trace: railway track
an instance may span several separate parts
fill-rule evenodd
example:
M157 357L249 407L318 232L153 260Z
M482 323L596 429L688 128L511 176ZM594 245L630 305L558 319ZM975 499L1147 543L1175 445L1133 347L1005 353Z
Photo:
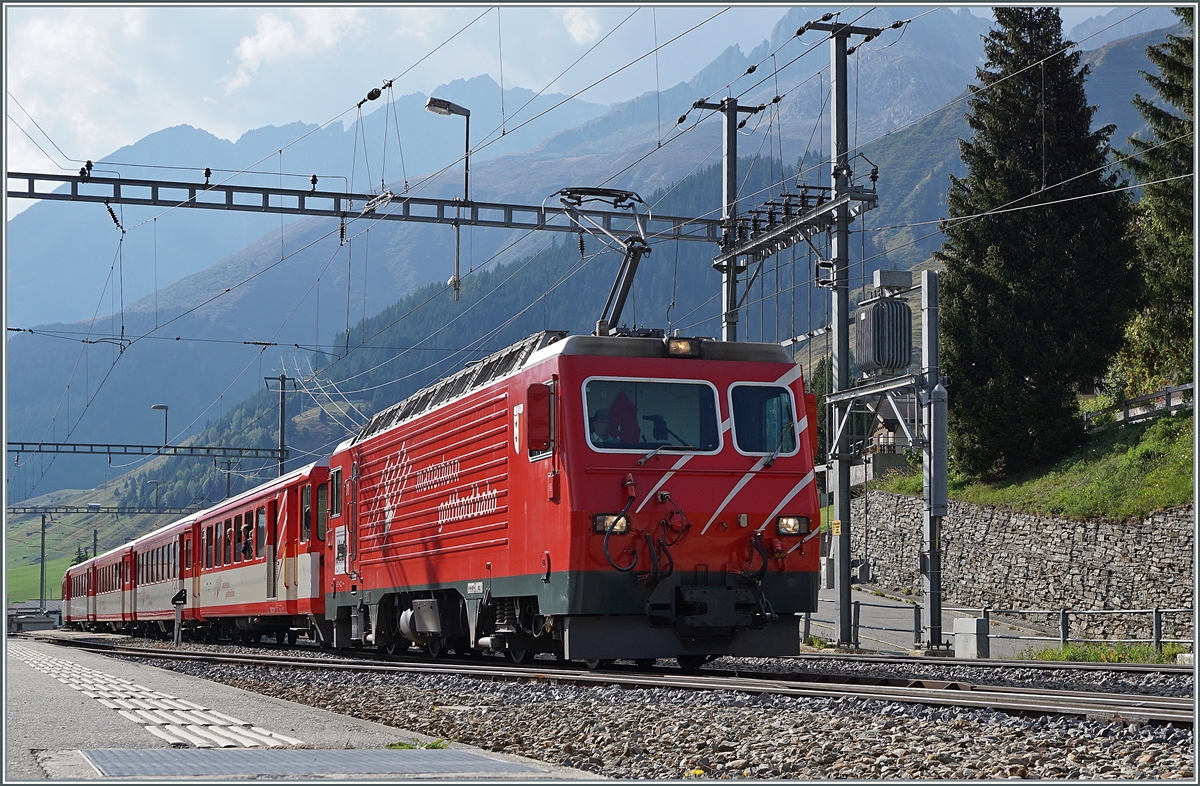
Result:
M758 673L715 670L688 673L672 668L619 667L595 671L580 668L577 664L542 661L519 667L492 659L420 660L400 657L371 659L299 657L292 655L168 651L158 648L51 639L57 644L112 655L160 660L349 672L407 673L585 685L614 685L632 689L643 688L771 694L794 697L851 698L952 707L988 708L1013 713L1041 715L1073 715L1101 721L1117 720L1191 726L1194 722L1193 699L1136 694L1023 688L941 680L857 677L833 673ZM1069 668L1076 665L1055 664L1055 668ZM987 662L969 661L969 665L983 665Z

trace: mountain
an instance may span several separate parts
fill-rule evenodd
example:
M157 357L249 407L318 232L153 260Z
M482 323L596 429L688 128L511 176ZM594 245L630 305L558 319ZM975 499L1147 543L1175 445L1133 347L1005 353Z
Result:
M268 217L270 231L211 265L111 312L116 297L107 294L100 320L44 325L34 333L13 333L8 341L8 439L62 441L89 401L88 413L70 434L71 441L157 442L161 437L159 413L148 410L152 403L169 403L173 442L195 434L262 386L261 377L305 373L319 344L318 365L345 353L345 331L407 296L450 275L454 235L448 228L392 222L350 221L344 246L334 219L305 219L283 225ZM892 30L852 58L860 68L858 138L868 159L879 167L881 206L863 219L867 232L852 244L857 278L880 266L910 267L937 247L936 221L943 216L947 173L961 172L956 139L966 136L965 102L950 103L973 79L985 20L939 8L900 30ZM655 211L699 216L720 211L719 122L711 117L685 133L668 132L658 147L657 100L648 93L553 135L531 149L472 161L472 194L477 198L537 204L565 185L606 185L668 195ZM796 98L780 102L783 131L773 137L764 132L781 127L768 111L756 115L740 138L746 204L763 201L782 177L778 151L792 168L806 151L814 161L827 135L815 96L807 109L805 89L781 84L780 92ZM746 78L744 72L775 49L793 58L811 43L787 42L808 16L792 10L776 27L771 38L747 55L733 46L689 82L662 92L663 116L679 116L698 98L711 97L732 82L751 101L768 102L775 91L773 78L750 90L765 68ZM1090 100L1118 116L1136 89L1126 75L1150 68L1143 51L1162 31L1089 52L1096 68L1088 84ZM61 457L36 485L49 459L25 457L8 469L12 499L60 488L90 486L129 467L107 467L93 459ZM556 241L549 233L463 230L463 270L525 259ZM638 281L650 281L660 301L668 281L711 282L710 248L683 243L677 267L669 243L644 263ZM706 335L718 335L715 305L702 300L671 312L678 323ZM796 319L788 305L774 316L790 329L808 330L808 306L823 296L801 285L795 291ZM755 334L772 339L770 305L756 288ZM461 188L460 175L450 170L421 193L453 195ZM876 25L917 15L903 8L883 8ZM655 302L644 321L660 326L667 301ZM798 282L808 278L806 250L796 250ZM826 44L807 56L821 66L829 58ZM263 131L262 149L288 134ZM230 214L192 210L223 225ZM437 307L465 310L475 306L451 300ZM427 115L442 129L458 120ZM869 166L857 160L852 164L861 179ZM149 334L121 351L123 329L126 340ZM887 73L889 56L905 65ZM451 149L463 138L444 132ZM817 166L807 181L828 175ZM936 92L930 80L942 72ZM931 33L921 23L941 25Z
M1172 12L1170 6L1151 6L1142 8L1132 7L1119 7L1105 14L1088 19L1072 27L1066 37L1072 41L1081 43L1085 49L1096 49L1114 41L1161 29L1175 25L1179 20Z
M125 305L218 262L295 219L250 213L116 206L122 226L128 230L123 237L102 205L41 201L7 221L8 261L6 291L9 325L28 327L91 318L101 300L107 307L112 289ZM362 120L319 127L301 122L249 130L236 141L223 140L201 129L181 125L159 131L94 162L97 175L203 182L204 167L213 169L213 181L306 188L315 173L322 189L378 193L382 178L398 189L461 158L464 143L462 119L438 116L424 110L425 94L397 96L392 106L384 97L365 105ZM487 75L445 84L434 93L472 109L474 163L534 146L548 136L606 111L607 107L558 94L535 96L531 90L516 88L503 91L506 119L501 137L501 89ZM562 107L518 128L519 123L561 102Z

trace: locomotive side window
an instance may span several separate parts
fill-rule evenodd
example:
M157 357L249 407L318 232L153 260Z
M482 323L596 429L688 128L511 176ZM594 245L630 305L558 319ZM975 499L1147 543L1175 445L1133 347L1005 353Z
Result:
M526 401L525 425L529 459L532 461L550 456L553 452L554 438L554 398L553 387L549 384L534 384L527 388Z
M342 470L340 467L331 470L330 475L330 489L329 512L329 517L337 517L341 515L342 499Z
M715 389L708 383L696 382L614 379L590 379L585 384L585 406L588 423L589 442L595 450L648 450L712 452L719 449L720 442Z
M317 501L316 516L317 520L316 533L316 538L323 541L325 539L328 513L328 488L327 484L320 484L317 488Z
M746 454L763 454L790 455L796 452L798 445L795 425L794 404L791 392L788 388L774 385L736 384L730 388L735 445L739 452Z
M311 531L312 518L311 499L311 485L305 485L301 491L301 523L300 542L307 542Z

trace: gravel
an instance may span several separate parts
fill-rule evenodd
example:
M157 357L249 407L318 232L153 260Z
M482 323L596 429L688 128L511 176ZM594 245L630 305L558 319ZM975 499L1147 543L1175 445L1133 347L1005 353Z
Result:
M497 682L447 675L322 673L284 668L153 662L157 665L249 690L494 751L516 754L617 779L836 778L1038 778L1191 779L1194 775L1194 741L1191 729L1087 720L1071 717L1022 718L991 710L932 707L850 698L833 700L715 692ZM915 674L913 665L842 663L838 667L855 672ZM721 659L713 666L763 669L762 661ZM1112 681L1095 683L1110 687L1157 676L1108 674ZM954 678L979 682L979 667L929 667L970 672ZM829 670L833 664L790 661L799 670ZM1029 669L1031 680L1066 678Z

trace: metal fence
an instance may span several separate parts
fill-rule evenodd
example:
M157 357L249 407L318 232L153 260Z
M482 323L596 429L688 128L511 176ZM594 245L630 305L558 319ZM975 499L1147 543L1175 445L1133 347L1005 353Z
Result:
M984 619L988 639L1040 641L1056 641L1064 646L1069 643L1150 643L1160 652L1164 643L1195 645L1193 639L1163 637L1163 616L1169 614L1194 614L1194 609L1127 609L1105 610L1037 609L1004 609L953 607L942 606L943 612L958 612L976 614ZM1069 636L1071 616L1110 615L1111 614L1138 615L1151 614L1151 638L1105 638L1073 637ZM991 633L991 614L1004 615L1045 615L1058 621L1058 635L1014 635ZM906 633L911 629L882 626L861 624L861 608L865 606L893 610L903 608L896 605L853 601L851 613L851 633L853 647L859 647L859 630ZM914 603L912 632L914 647L919 648L923 643L923 606ZM810 639L812 621L835 627L837 621L811 617L811 613L805 613L803 620L802 641ZM830 599L820 599L821 603L836 603ZM952 631L949 638L953 639Z
M1054 609L1003 609L943 607L943 611L958 611L978 614L987 622L989 638L1037 641L1056 641L1064 646L1069 643L1148 643L1161 651L1163 643L1170 643L1194 645L1194 640L1163 637L1163 614L1194 614L1193 609L1128 609L1084 610ZM1074 637L1069 635L1071 616L1113 615L1147 615L1151 615L1151 636L1147 638L1108 638ZM1052 620L1057 617L1058 636L1016 635L994 634L990 632L990 618L991 614L1006 615L1043 615Z
M1123 400L1112 406L1092 412L1083 412L1085 427L1089 433L1097 433L1117 426L1121 426L1146 420L1183 409L1193 407L1193 397L1190 393L1194 387L1193 382L1178 386L1171 386L1157 392L1127 400ZM1105 416L1110 414L1114 416L1110 423ZM1102 421L1095 425L1096 420Z

